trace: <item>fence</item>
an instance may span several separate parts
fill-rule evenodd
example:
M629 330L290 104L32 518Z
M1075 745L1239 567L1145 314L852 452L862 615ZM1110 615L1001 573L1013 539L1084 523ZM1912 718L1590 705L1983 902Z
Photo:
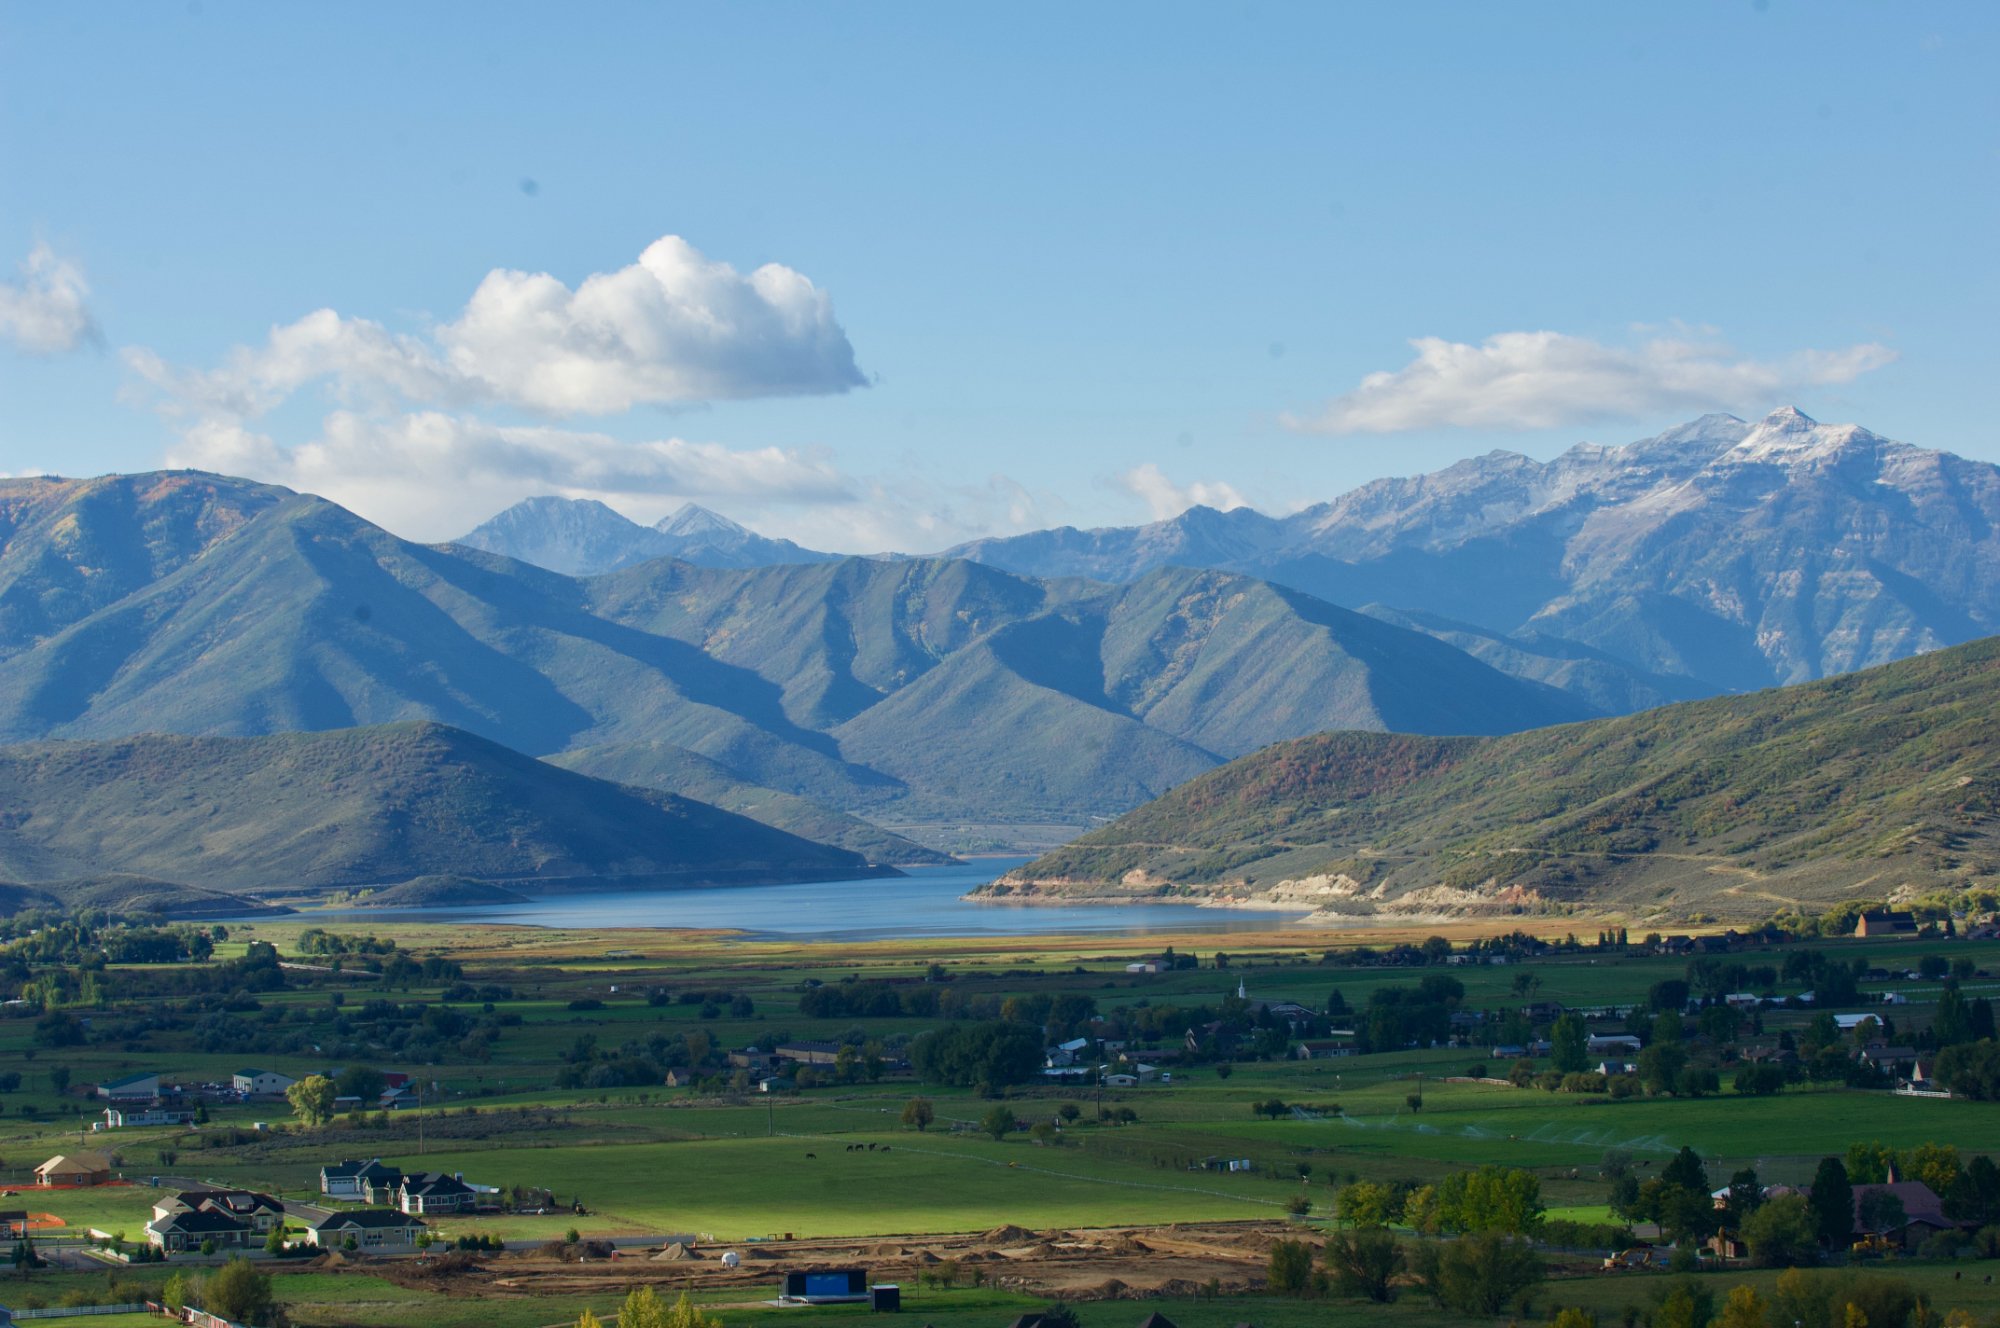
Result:
M156 1308L145 1303L130 1303L107 1305L67 1306L12 1310L11 1315L14 1320L46 1319L101 1315L140 1313Z

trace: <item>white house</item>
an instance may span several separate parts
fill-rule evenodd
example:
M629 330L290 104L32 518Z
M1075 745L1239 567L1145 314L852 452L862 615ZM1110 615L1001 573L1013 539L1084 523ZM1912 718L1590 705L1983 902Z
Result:
M233 1086L236 1092L244 1096L258 1096L271 1097L282 1096L297 1082L295 1078L273 1071L257 1069L241 1069L233 1074Z

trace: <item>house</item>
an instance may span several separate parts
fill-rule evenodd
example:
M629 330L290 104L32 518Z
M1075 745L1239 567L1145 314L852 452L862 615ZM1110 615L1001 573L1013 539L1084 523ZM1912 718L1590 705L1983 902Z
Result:
M392 1193L402 1182L403 1174L399 1169L382 1163L379 1158L363 1162L348 1160L322 1167L320 1174L321 1193L330 1197L350 1199L365 1202L387 1202L386 1198L377 1200L376 1195Z
M106 1129L166 1125L187 1125L193 1123L194 1115L191 1111L154 1107L135 1109L122 1109L114 1107L105 1109L102 1122L93 1122L93 1129Z
M1103 1076L1102 1083L1108 1087L1121 1088L1135 1087L1139 1082L1136 1076L1124 1073L1114 1073Z
M1944 1215L1939 1196L1924 1182L1898 1180L1893 1168L1888 1183L1861 1184L1852 1186L1854 1209L1854 1235L1858 1238L1876 1238L1906 1249L1914 1249L1934 1234L1955 1228L1956 1224Z
M250 1223L219 1209L201 1208L182 1208L154 1218L145 1226L148 1243L170 1253L198 1250L210 1242L221 1249L246 1248L257 1242Z
M156 1071L131 1075L115 1080L98 1083L96 1095L114 1104L137 1104L150 1105L157 1102L161 1095L161 1076Z
M831 1066L835 1064L843 1045L832 1041L800 1040L781 1044L774 1049L778 1058L798 1064Z
M1637 1063L1631 1061L1607 1059L1598 1063L1595 1068L1596 1072L1609 1078L1637 1073Z
M399 1085L383 1088L377 1100L377 1110L389 1111L402 1110L420 1105L420 1099L416 1092L406 1086Z
M775 1057L770 1053L754 1048L747 1048L739 1051L731 1051L727 1057L728 1064L733 1068L755 1071L768 1071L774 1067Z
M1080 1056L1089 1049L1090 1041L1086 1038L1074 1038L1049 1048L1045 1054L1045 1067L1052 1069L1062 1069L1075 1065Z
M361 1250L393 1249L401 1250L415 1247L418 1237L428 1229L427 1224L415 1216L385 1208L370 1208L334 1212L310 1222L305 1230L307 1243L329 1249L346 1248L351 1239L354 1248Z
M664 1085L671 1088L687 1087L692 1085L698 1077L694 1071L685 1067L674 1067L667 1070L664 1077Z
M253 1191L233 1189L198 1189L179 1192L158 1201L152 1209L155 1221L163 1221L177 1214L210 1211L222 1214L243 1225L253 1237L262 1238L275 1228L283 1227L285 1206L271 1195Z
M281 1097L297 1082L295 1078L278 1072L253 1068L235 1071L233 1077L233 1087L237 1093L246 1097Z
M1160 962L1156 960L1149 960L1125 964L1125 972L1129 975L1148 975L1161 973L1162 969Z
M1856 938L1915 937L1918 933L1918 923L1913 913L1900 911L1879 910L1863 913L1857 918L1854 933Z
M794 1092L797 1086L793 1079L783 1076L766 1076L757 1080L758 1092L769 1094L780 1094Z
M1337 1030L1328 1038L1302 1040L1298 1045L1297 1053L1299 1059L1327 1059L1353 1056L1355 1049L1353 1033Z
M476 1204L476 1192L457 1175L444 1173L417 1173L404 1177L395 1197L395 1206L405 1214L420 1215L446 1214L472 1211Z
M1636 1057L1643 1047L1640 1037L1629 1035L1591 1035L1586 1038L1586 1054L1593 1056L1619 1056Z
M108 1159L98 1153L80 1152L69 1155L56 1155L34 1169L37 1185L45 1187L86 1187L106 1184L111 1178L111 1165Z

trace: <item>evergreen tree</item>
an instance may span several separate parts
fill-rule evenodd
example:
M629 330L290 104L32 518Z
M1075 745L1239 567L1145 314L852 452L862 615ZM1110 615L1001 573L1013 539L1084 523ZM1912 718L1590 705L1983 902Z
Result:
M1823 1245L1839 1247L1847 1244L1853 1233L1854 1221L1853 1191L1845 1168L1839 1158L1825 1157L1819 1164L1812 1183L1809 1201L1816 1234Z

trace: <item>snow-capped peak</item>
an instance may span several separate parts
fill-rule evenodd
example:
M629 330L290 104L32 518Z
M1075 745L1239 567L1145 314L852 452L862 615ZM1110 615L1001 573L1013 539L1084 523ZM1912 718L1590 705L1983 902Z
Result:
M745 527L711 510L689 502L656 524L655 529L668 535L686 538L690 537L719 535L737 537L748 536L753 533Z

